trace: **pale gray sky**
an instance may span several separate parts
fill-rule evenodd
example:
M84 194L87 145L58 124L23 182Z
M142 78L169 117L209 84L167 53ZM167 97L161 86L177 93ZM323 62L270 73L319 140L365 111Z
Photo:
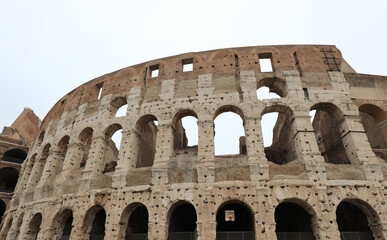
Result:
M266 1L209 1L126 1L68 0L64 1L34 0L27 1L11 0L0 0L0 69L1 75L0 116L0 127L9 126L25 107L30 107L42 119L48 111L62 96L83 83L101 75L132 65L154 59L187 52L208 50L221 48L260 45L289 44L335 44L342 52L344 57L357 72L383 75L387 75L387 68L383 57L387 55L387 14L387 0L375 1L346 0L306 1Z

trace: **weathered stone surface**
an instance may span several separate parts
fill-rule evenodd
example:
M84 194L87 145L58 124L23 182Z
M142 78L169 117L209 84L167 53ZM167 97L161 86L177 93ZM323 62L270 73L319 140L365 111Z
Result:
M75 239L87 239L104 234L105 239L128 239L129 234L144 233L152 240L170 239L174 233L184 231L193 232L195 239L208 240L216 239L217 233L237 230L252 233L256 239L276 239L276 234L290 231L308 232L317 239L340 239L340 232L349 231L342 219L358 219L364 215L365 223L353 231L368 232L376 239L387 239L387 162L387 77L358 74L344 61L339 50L334 46L313 45L234 48L186 54L151 61L110 73L87 82L66 95L51 109L40 126L40 132L23 166L23 173L11 203L5 214L0 239L60 239L65 236ZM240 142L241 155L214 156L214 120L219 114L229 111L236 113L244 120L245 135ZM272 111L280 114L274 130L272 146L264 148L261 127L261 116ZM180 119L186 115L198 118L199 145L189 148ZM282 97L278 99L257 100L256 89L265 86ZM121 148L117 149L111 141L111 135L122 128ZM271 59L273 72L262 72L259 62L264 58ZM240 229L228 228L227 216L243 223ZM294 218L295 228L286 230L282 221L287 218ZM117 109L123 105L127 109L125 117L115 117ZM193 71L183 71L183 64L193 64ZM311 123L309 115L310 110L316 110L316 116Z

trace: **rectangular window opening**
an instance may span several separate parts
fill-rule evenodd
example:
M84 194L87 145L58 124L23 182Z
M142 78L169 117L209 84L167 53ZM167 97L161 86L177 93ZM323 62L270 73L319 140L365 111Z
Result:
M261 53L263 54L259 54L259 60L261 72L273 72L273 70L271 58L271 53Z
M193 58L188 58L190 59L185 59L182 61L183 67L183 72L186 72L193 71Z
M98 101L101 97L103 88L102 89L103 85L103 82L96 85L96 86L98 89L98 99L97 97Z
M150 72L151 78L158 77L159 75L159 64L155 64L157 65L153 65L149 67L151 74Z

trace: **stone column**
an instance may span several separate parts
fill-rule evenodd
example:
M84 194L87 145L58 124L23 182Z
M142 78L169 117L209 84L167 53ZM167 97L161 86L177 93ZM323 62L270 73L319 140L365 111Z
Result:
M31 171L31 174L28 180L27 185L27 189L33 189L33 187L37 185L39 181L46 161L46 159L42 158L42 156L41 154L37 155L37 156Z
M263 179L269 179L269 168L265 154L264 150L261 126L261 117L257 117L255 113L251 113L250 116L245 115L244 124L246 143L248 160L250 167L250 177L252 181L257 181Z
M82 159L83 155L83 145L77 141L71 140L70 138L70 144L69 142L68 147L65 159L63 164L63 168L62 170L63 172L67 171L71 171L71 170L80 168L80 163Z
M135 169L137 164L138 152L139 135L133 127L129 130L122 131L122 137L117 166L115 171L113 175L113 187L126 187L126 177L128 173L128 170Z
M197 167L198 181L201 183L209 182L208 183L214 182L215 178L214 171L215 166L214 143L214 126L213 119L212 115L208 114L200 115L199 113L198 126L198 152Z
M49 155L46 161L46 163L43 171L41 180L39 184L40 185L47 183L45 182L51 182L52 184L52 181L55 177L57 168L59 164L58 163L59 160L64 158L60 154L59 147L57 146L52 146L50 149Z
M105 162L104 159L107 145L107 141L104 136L97 136L93 138L92 137L89 153L85 168L82 172L82 179L93 177L93 176L97 176L101 174L105 166Z
M310 121L310 115L306 112L295 112L295 115L292 126L294 143L295 145L296 155L298 159L302 159L304 161L309 180L326 180L326 172L324 159L321 155L318 146L316 138L313 127Z
M367 180L375 180L379 181L383 179L383 174L381 168L375 155L372 150L367 138L365 131L361 123L361 118L357 115L343 117L339 124L339 129L343 143L347 156L352 164L359 164L363 166Z
M168 183L168 163L173 152L173 136L172 127L169 119L165 120L159 121L159 124L157 128L156 151L155 155L154 164L152 170L152 183L156 185L159 184L164 184Z

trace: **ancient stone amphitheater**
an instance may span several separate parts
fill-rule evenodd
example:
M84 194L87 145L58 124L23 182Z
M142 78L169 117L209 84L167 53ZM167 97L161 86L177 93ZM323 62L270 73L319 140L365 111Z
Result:
M291 46L268 46L236 48L184 54L151 61L119 70L94 79L78 87L60 99L47 114L40 127L40 133L28 154L12 200L5 212L0 239L92 239L211 240L296 239L300 240L319 239L387 239L387 77L355 73L335 46L321 45L295 45ZM217 156L214 151L214 120L226 111L238 114L243 121L244 135L239 139L240 154ZM264 114L278 112L278 118L273 131L273 144L264 148L261 121ZM197 117L198 145L189 147L181 119L188 116ZM267 87L282 98L258 100L256 89ZM121 143L118 150L111 137L118 130L122 131ZM263 71L260 63L270 59L271 69ZM116 117L116 111L124 105L127 115ZM312 109L316 111L312 123L309 113Z

